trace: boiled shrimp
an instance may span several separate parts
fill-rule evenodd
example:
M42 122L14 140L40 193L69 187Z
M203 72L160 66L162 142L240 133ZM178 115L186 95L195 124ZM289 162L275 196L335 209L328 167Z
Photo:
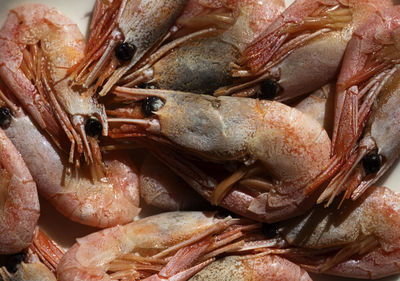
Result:
M23 113L21 109L10 103L8 108L13 108L9 126L5 131L22 155L29 168L38 187L39 193L47 199L58 211L71 220L84 224L99 227L106 227L130 222L139 212L138 174L135 167L131 162L129 155L105 155L105 170L108 181L93 181L89 169L77 169L69 163L67 157L50 142L32 122L30 118Z
M165 40L165 37L186 4L187 0L172 0L154 1L144 0L140 1L126 0L116 0L106 3L101 0L97 0L91 24L89 41L86 51L86 58L82 60L75 70L75 82L88 88L94 85L96 88L102 85L99 95L103 97L111 88L125 73L136 65L143 57L146 53L161 41Z
M125 137L139 133L157 141L168 143L184 152L195 155L201 159L220 163L237 160L242 166L217 186L203 186L203 193L214 204L218 204L233 185L239 181L248 173L262 176L265 180L254 180L252 187L257 190L253 193L253 200L239 200L248 207L239 214L267 221L281 220L298 214L300 210L294 202L301 202L307 199L302 189L324 169L328 162L330 141L327 134L316 121L297 110L277 102L228 97L219 98L188 93L159 90L133 89L116 87L116 96L135 99L147 97L142 106L150 117L143 119L119 118L111 118L107 121L115 125L110 132L110 136ZM177 168L169 165L174 171L182 174L189 169L190 164ZM131 125L143 127L140 131L123 127ZM235 208L242 204L230 203L231 207ZM192 185L192 181L186 177L186 181ZM267 172L269 180L265 178Z
M213 280L218 281L237 281L241 280L246 281L256 280L269 281L290 281L310 281L312 280L306 271L297 265L281 257L274 255L247 255L243 256L229 256L215 261L203 269L191 278L190 277L189 281Z
M36 225L39 218L40 208L36 185L28 168L18 151L6 135L2 129L0 129L0 141L1 147L0 160L1 172L0 203L1 208L0 215L0 254L7 254L16 253L29 246L32 241Z
M257 41L246 50L239 62L242 67L233 70L233 76L244 79L236 85L217 90L214 95L223 95L244 92L252 93L257 92L269 99L286 100L311 92L334 80L340 69L340 64L347 44L353 31L374 12L392 6L392 2L377 0L331 1L297 0L274 21Z
M5 84L30 115L38 126L50 136L56 145L69 153L69 161L79 167L80 158L83 154L86 162L91 166L93 177L99 180L103 175L101 159L97 136L107 134L107 125L104 107L97 102L92 93L81 88L72 86L72 82L68 75L68 69L77 63L84 55L84 39L76 24L56 10L40 4L26 4L11 10L0 32L0 76Z
M335 117L332 146L332 151L335 156L335 164L331 170L341 166L339 173L332 179L330 184L319 200L329 199L328 203L332 201L333 197L342 191L346 189L345 197L351 197L355 199L382 176L399 156L400 150L397 139L400 132L397 119L399 112L396 105L399 98L399 81L400 77L397 41L400 24L400 10L397 6L374 14L368 21L355 32L346 51L341 72L338 80L335 104ZM379 30L378 34L371 30Z
M247 46L283 11L284 1L280 0L270 1L219 1L207 2L196 0L190 0L182 14L177 20L176 25L180 26L180 33L189 28L188 34L160 47L158 58L152 60L144 66L123 78L120 84L126 86L154 87L164 89L177 90L198 93L211 94L220 87L232 84L233 80L231 76L231 63L236 61ZM214 27L215 31L196 37L196 28L203 27L203 31L207 25L209 29Z
M375 279L400 273L398 265L400 261L400 238L399 234L400 218L399 206L400 202L400 194L383 187L373 187L368 190L356 201L345 201L339 211L334 205L327 208L319 205L305 215L291 220L286 223L275 226L278 230L278 237L282 238L288 243L292 250L284 256L303 266L310 271L347 277Z
M59 281L76 280L120 280L133 279L164 280L173 277L177 280L186 280L200 269L209 263L217 253L239 248L243 241L238 242L243 235L240 228L229 228L239 224L238 220L228 217L224 219L215 217L213 213L193 212L171 212L148 217L123 226L118 226L100 231L79 239L75 245L71 247L62 259L57 269L57 276Z

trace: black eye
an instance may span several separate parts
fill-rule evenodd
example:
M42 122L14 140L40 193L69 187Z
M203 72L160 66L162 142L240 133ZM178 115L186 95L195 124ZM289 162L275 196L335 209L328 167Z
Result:
M116 46L115 50L115 54L118 60L123 61L130 61L132 58L135 52L136 48L134 45L124 42L126 43L121 43Z
M278 83L272 80L266 79L268 80L264 80L260 85L260 92L257 98L269 100L273 100L281 91L282 90Z
M25 260L26 256L26 254L22 252L20 253L19 253L7 256L6 262L5 265L6 268L9 273L14 273L17 271L18 267L19 264Z
M279 233L279 229L278 224L269 224L263 223L262 226L262 231L266 238L269 239L275 238Z
M9 108L5 107L0 107L0 127L4 129L6 129L10 126L12 118L12 114Z
M159 98L157 97L152 96L145 98L142 103L142 110L144 115L147 116L151 116L153 112L155 112L162 108L164 106L164 102Z
M103 127L101 123L96 119L92 118L89 118L86 122L85 126L85 130L88 136L95 137L100 135L102 131Z
M370 153L363 158L362 162L364 170L367 175L376 173L377 172L380 170L382 163L382 157L380 154L374 153Z

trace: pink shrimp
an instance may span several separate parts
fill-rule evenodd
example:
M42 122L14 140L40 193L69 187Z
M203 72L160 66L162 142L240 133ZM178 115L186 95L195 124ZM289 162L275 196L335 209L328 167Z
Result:
M182 151L180 158L172 156L168 166L182 177L205 198L215 204L221 203L222 206L249 218L270 222L297 215L312 205L312 198L304 195L304 188L325 168L329 161L330 140L325 131L316 121L297 110L277 102L229 97L215 97L172 91L125 88L115 88L115 94L123 99L142 99L143 116L150 116L142 119L124 118L123 112L109 111L109 117L114 114L120 118L108 118L108 122L112 124L111 137L127 137L143 135L160 143L166 143ZM238 163L233 173L219 184L209 176L195 178L199 174L190 162L185 160L185 154L191 154L205 161L221 163L233 162ZM168 151L154 145L151 149L157 149L157 155L167 155ZM230 188L243 180L240 190ZM247 173L250 178L246 178Z
M268 99L287 100L313 91L334 80L340 68L340 64L348 41L352 32L375 11L378 11L386 7L392 6L392 2L387 0L352 0L348 1L338 0L297 0L289 7L274 21L257 41L245 51L239 62L242 67L233 71L233 76L244 78L236 85L217 90L214 95L226 95L242 91L252 93L256 92Z
M64 255L57 269L57 276L60 281L77 280L122 280L131 279L164 280L171 276L176 280L185 280L210 262L216 254L238 248L243 244L241 240L243 234L240 227L234 227L239 225L240 220L230 218L220 219L211 213L195 212L170 212L148 217L123 226L119 226L103 230L79 239L75 245ZM258 226L249 224L249 230Z
M85 158L85 162L91 166L93 177L99 180L103 175L102 166L97 136L107 134L107 123L105 117L104 107L100 105L90 92L72 85L72 82L68 75L68 69L77 63L84 55L84 39L76 24L56 10L40 4L26 4L11 10L0 32L0 77L11 92L18 100L40 128L46 132L53 140L56 145L69 153L69 162L74 163L78 168L82 154Z
M0 217L0 254L7 254L16 253L29 246L33 238L34 232L39 216L40 208L36 185L25 163L20 154L12 143L8 138L2 129L0 129L0 141L1 145L0 162L0 176L1 180L0 193L0 204L1 208Z

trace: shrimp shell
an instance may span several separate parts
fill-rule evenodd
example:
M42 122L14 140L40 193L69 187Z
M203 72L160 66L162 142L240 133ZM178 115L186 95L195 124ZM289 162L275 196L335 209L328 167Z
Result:
M19 152L8 138L2 129L0 129L0 144L1 148L0 159L0 215L0 254L7 254L16 253L29 246L33 238L34 232L39 216L40 210L36 184Z

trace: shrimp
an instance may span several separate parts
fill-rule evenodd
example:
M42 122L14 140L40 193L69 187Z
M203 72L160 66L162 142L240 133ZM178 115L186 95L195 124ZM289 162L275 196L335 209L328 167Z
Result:
M171 212L148 217L123 226L118 226L100 231L79 239L76 244L69 249L60 262L57 268L57 277L59 281L76 280L135 280L149 278L146 280L164 280L174 276L176 280L185 280L210 262L214 256L225 251L239 248L242 242L244 228L251 229L258 226L253 224L241 225L239 220L228 217L224 219L215 217L213 213L193 212Z
M130 222L140 211L139 206L138 174L135 167L131 162L129 155L105 155L105 170L108 181L93 181L89 169L75 169L73 165L69 164L66 156L45 137L32 122L30 118L19 108L8 100L8 108L13 113L8 116L10 123L5 132L21 153L37 184L39 193L48 200L63 215L76 222L97 227L106 227Z
M0 254L7 254L16 253L29 246L32 241L36 225L39 218L40 208L36 185L28 168L18 151L6 135L2 129L0 129L0 142L1 146L0 161L0 179L1 184L0 191L0 204L1 208L0 215Z
M23 262L19 266L17 272L13 273L8 272L6 268L0 268L0 280L3 281L56 281L56 277L47 267L40 263L27 264Z
M397 107L399 99L400 64L397 43L400 24L400 7L395 7L374 14L366 23L355 32L350 42L344 58L343 65L337 85L337 91L335 103L335 119L332 146L332 150L335 156L335 166L341 169L332 180L319 201L329 199L328 204L332 201L333 197L345 189L345 198L351 197L355 199L382 176L400 155L400 145L397 140L400 132L397 117L400 113Z
M274 255L248 255L244 256L228 256L213 262L191 278L188 280L191 281L212 280L219 281L251 281L255 280L270 281L294 281L298 280L305 281L310 281L312 280L306 271L297 265L281 257Z
M292 250L282 256L299 264L310 271L347 277L375 279L400 273L399 265L400 259L400 214L399 210L400 194L383 187L373 187L368 190L355 202L345 201L339 211L334 205L327 208L319 205L305 215L275 226L278 230L278 235L276 239L284 239Z
M151 87L184 91L205 94L211 94L220 87L232 84L233 80L231 76L231 63L236 61L247 46L283 11L284 1L280 0L268 1L259 1L255 0L249 1L212 1L213 8L209 8L211 3L197 0L191 0L175 24L182 26L181 29L197 27L208 21L217 31L198 37L192 29L188 36L175 40L168 44L160 47L171 51L163 51L159 58L152 61L122 79L120 84L128 87L145 85Z
M139 1L129 0L114 0L107 3L101 0L97 0L90 28L90 36L86 51L86 58L81 61L75 70L75 82L87 88L95 84L95 88L100 87L99 95L103 97L111 88L125 73L136 65L144 56L148 51L165 39L165 37L186 4L187 0L143 0Z
M100 179L103 175L100 151L97 138L100 134L107 135L107 128L104 107L97 102L92 93L81 88L73 85L67 70L81 60L84 54L84 39L76 24L56 10L40 4L26 4L11 10L0 32L0 77L40 128L46 132L53 140L55 144L65 151L69 151L69 162L74 163L78 168L81 155L84 155L86 163L91 165L93 178Z
M226 95L242 91L251 93L258 92L266 98L284 101L311 92L334 80L340 69L340 64L347 44L351 37L352 32L374 12L392 6L392 2L387 0L352 0L348 1L336 0L297 0L286 9L267 29L257 41L244 51L243 56L239 59L240 68L233 70L232 76L244 79L236 85L216 90L215 95Z
M151 117L143 119L121 118L111 118L111 111L107 122L115 126L109 131L112 137L128 137L137 134L146 136L159 142L164 142L206 161L225 163L232 161L239 163L239 167L231 176L216 186L212 179L195 183L191 179L196 173L187 174L186 181L199 192L214 204L220 203L233 185L239 181L247 174L261 176L261 180L251 179L246 181L255 191L246 193L256 197L240 200L242 204L230 201L228 209L241 208L240 214L252 218L269 222L284 219L295 215L308 204L302 204L300 208L298 203L311 198L304 196L304 187L312 181L325 167L329 161L330 140L326 132L316 121L297 110L277 102L229 97L220 98L181 92L117 87L114 92L117 96L134 99L145 98L142 103L144 114ZM191 169L189 165L176 164L168 166L182 176ZM140 126L142 130L131 128L124 128L129 125Z
M185 210L194 210L206 205L206 201L199 195L188 187L187 184L160 161L150 154L144 158L140 171L140 196L147 204L164 210L174 211Z

